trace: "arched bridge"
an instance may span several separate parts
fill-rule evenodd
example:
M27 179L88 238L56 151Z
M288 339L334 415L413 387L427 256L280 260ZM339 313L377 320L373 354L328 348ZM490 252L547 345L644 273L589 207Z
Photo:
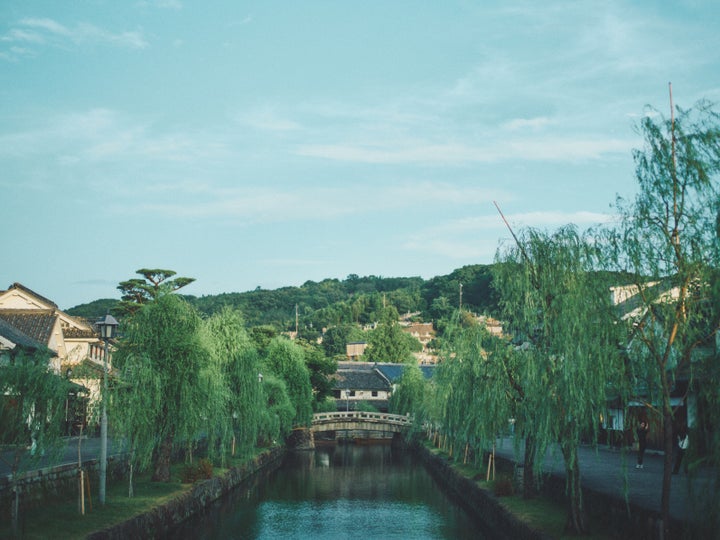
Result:
M385 413L357 411L340 411L336 412L318 413L313 415L311 431L315 432L348 430L377 431L398 433L407 430L412 424L412 418L408 416Z

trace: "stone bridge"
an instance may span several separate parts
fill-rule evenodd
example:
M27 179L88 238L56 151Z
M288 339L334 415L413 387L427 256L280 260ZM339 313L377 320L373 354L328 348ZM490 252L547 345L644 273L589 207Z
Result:
M398 433L406 431L412 424L412 418L408 416L376 412L352 411L340 411L336 412L318 413L313 415L311 431L315 433L329 431L374 431Z

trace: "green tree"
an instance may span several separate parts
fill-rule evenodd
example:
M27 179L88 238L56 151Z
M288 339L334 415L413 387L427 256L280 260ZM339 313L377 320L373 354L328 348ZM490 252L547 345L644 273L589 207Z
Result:
M398 315L397 310L391 306L382 310L380 320L377 326L369 335L368 342L368 346L365 352L366 357L375 362L402 363L411 362L414 358L411 352L411 343L408 337L413 338L401 330L398 321Z
M208 332L216 359L224 376L228 392L228 409L226 413L231 419L233 450L241 455L247 455L257 443L260 423L265 406L259 377L261 370L259 356L245 328L244 321L239 311L226 307L206 321L205 325Z
M296 415L296 410L289 395L286 383L280 378L269 372L262 378L262 392L266 405L262 413L259 426L261 442L267 445L275 444L279 440L284 440L289 434L293 428Z
M143 268L135 271L144 278L134 278L121 282L117 287L122 293L121 300L117 308L121 312L127 314L133 314L144 304L157 299L159 296L171 293L194 282L194 278L179 277L172 279L177 273L172 270Z
M426 380L420 368L415 364L409 364L404 367L402 375L395 390L392 395L389 402L389 411L395 414L409 414L413 416L413 431L418 431L424 423L426 415L425 410L425 404L429 391L429 384Z
M645 116L640 125L645 142L644 148L634 151L638 192L633 201L618 199L617 206L622 218L620 227L604 243L610 250L611 269L627 273L632 278L634 297L639 315L627 329L631 366L637 378L645 378L659 395L656 403L663 430L663 449L665 454L661 509L664 525L668 534L675 411L671 402L671 392L681 374L691 372L697 349L712 341L718 329L717 269L720 265L718 254L718 208L720 197L718 174L720 167L720 117L707 102L699 102L694 109L672 111L669 119L653 111ZM717 510L704 514L718 516ZM711 410L714 419L720 412Z
M337 372L337 360L325 356L323 349L316 345L299 339L297 343L303 348L304 352L305 363L309 371L313 397L313 410L318 412L320 405L325 402L328 397L332 396L333 388L333 381L330 377Z
M123 387L119 386L111 401L113 421L122 434L132 434L134 446L132 450L139 464L152 462L154 481L170 481L170 462L173 446L179 442L190 446L201 433L218 433L223 431L222 423L227 421L227 394L222 373L214 360L212 347L208 344L198 312L179 296L168 294L142 306L131 318L123 323L123 336L114 355L114 365L122 374Z
M578 448L582 437L587 434L596 435L597 420L606 410L609 386L617 388L622 384L623 367L617 349L615 314L611 305L606 281L598 279L593 252L572 226L567 226L550 235L533 229L524 230L517 243L499 254L503 271L496 276L508 331L526 344L519 375L526 395L533 407L527 426L534 431L538 455L544 455L548 445L558 443L565 462L568 500L568 515L566 526L567 532L582 533L587 531L578 460Z
M11 519L13 532L17 533L20 504L20 491L17 485L18 475L37 465L40 458L47 455L52 460L59 457L59 451L64 448L64 442L61 437L64 424L65 404L71 388L69 382L52 372L50 360L53 355L47 348L41 347L33 351L23 350L6 358L0 357L0 445L9 450L12 457L8 464L10 468L13 498L11 506Z
M293 421L293 426L309 426L312 418L312 404L313 400L310 373L306 365L303 348L284 337L276 337L269 344L267 348L267 354L264 360L266 371L273 374L283 381L286 387L289 398L295 410Z

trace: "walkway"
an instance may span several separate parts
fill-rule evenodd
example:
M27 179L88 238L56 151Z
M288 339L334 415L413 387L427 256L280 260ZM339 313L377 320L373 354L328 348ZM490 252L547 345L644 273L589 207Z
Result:
M618 449L601 446L596 450L588 446L582 446L579 451L580 468L583 487L588 489L624 500L626 490L630 503L659 513L661 500L664 455L660 453L646 451L643 469L635 469L636 454L630 451L622 452ZM688 521L692 509L688 490L692 487L694 493L711 493L712 472L708 469L700 469L694 476L691 483L691 477L683 473L672 476L671 497L671 515L674 519ZM547 472L565 477L564 464L559 449L555 452L548 452L543 469ZM514 451L512 438L497 440L496 455L514 461L516 457Z

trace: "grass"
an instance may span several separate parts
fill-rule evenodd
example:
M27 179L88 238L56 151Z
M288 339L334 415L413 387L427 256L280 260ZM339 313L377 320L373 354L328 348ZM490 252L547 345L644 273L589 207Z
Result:
M171 482L150 482L150 473L136 475L133 498L128 498L128 487L127 478L109 482L106 489L106 505L100 506L97 502L97 485L93 486L92 501L92 511L86 497L86 515L79 515L78 508L77 493L69 495L66 501L45 503L42 507L22 512L20 517L22 538L29 540L43 540L48 538L48 531L52 531L52 538L60 540L72 540L85 538L88 534L122 522L134 516L148 511L192 489L192 484L183 484L180 480L185 464L176 464L171 467ZM242 460L236 458L225 468L216 467L213 471L214 476L220 476L234 466L239 466L255 457L251 456ZM10 524L3 522L0 526L0 538L12 538Z

